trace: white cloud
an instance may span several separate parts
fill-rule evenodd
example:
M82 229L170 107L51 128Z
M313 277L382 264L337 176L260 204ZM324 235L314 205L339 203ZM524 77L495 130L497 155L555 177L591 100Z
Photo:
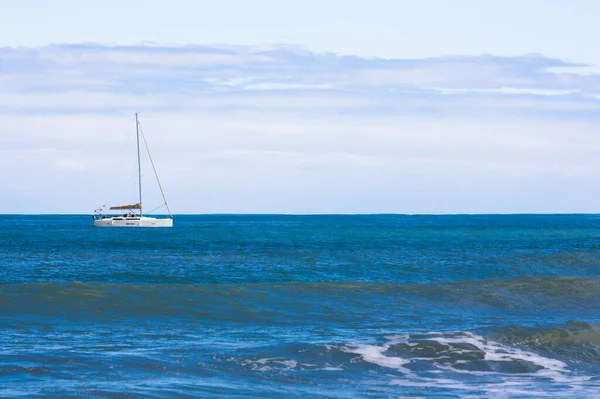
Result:
M297 48L265 47L131 47L85 45L48 47L37 49L0 49L0 179L7 194L0 197L0 206L12 212L86 212L101 203L135 200L136 163L133 112L141 111L142 124L174 212L562 212L595 210L600 188L595 189L600 173L598 100L594 97L600 88L599 76L573 73L577 65L533 55L518 57L447 57L417 60L384 60L311 53ZM159 196L148 167L144 172L150 207ZM572 67L570 72L551 73L549 68Z
M432 90L436 90L442 94L446 94L450 95L455 94L473 93L496 94L519 95L530 95L553 96L560 96L579 93L577 90L543 89L520 87L500 87L502 88L484 89L459 89L437 88L431 88Z

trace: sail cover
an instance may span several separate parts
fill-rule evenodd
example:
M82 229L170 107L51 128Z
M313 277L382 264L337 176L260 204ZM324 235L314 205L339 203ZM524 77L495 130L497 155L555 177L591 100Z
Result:
M137 209L141 209L142 205L141 203L137 203L135 204L126 205L116 206L112 206L108 209L113 210L118 210Z

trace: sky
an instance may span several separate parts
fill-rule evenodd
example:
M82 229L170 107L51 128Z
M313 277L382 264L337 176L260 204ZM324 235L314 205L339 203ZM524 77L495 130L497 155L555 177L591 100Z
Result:
M421 1L306 1L296 4L268 0L207 2L186 0L121 2L110 0L87 6L74 0L0 2L0 180L3 186L0 213L88 213L99 205L129 203L137 198L134 112L140 112L140 119L173 213L598 213L600 193L600 55L594 43L600 32L594 16L600 15L600 1L523 0L498 2L425 0ZM143 159L144 203L146 210L162 203L147 160Z

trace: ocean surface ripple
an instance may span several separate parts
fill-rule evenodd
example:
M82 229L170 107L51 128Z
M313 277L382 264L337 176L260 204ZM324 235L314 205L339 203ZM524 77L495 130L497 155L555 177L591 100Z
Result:
M89 215L0 215L0 397L17 397L274 398L401 398L408 397L475 398L600 397L600 215L496 215L430 216L387 215L357 216L248 216L210 215L177 217L173 229L93 229Z

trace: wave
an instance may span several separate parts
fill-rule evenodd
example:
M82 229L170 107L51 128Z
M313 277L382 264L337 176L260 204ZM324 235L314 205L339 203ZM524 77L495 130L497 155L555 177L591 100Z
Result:
M258 355L255 348L245 349L241 355L226 357L219 359L234 364L250 373L260 373L265 376L300 375L318 372L350 377L353 383L365 383L365 378L372 389L387 386L390 393L401 387L404 395L450 395L484 397L531 397L546 396L549 391L561 397L593 397L600 388L600 380L597 374L600 359L595 359L594 363L582 368L582 358L574 358L563 352L542 350L538 345L524 345L510 341L508 334L498 339L472 332L430 332L380 336L363 342L284 345L261 347ZM595 337L598 333L597 326L584 323L576 323L546 330L548 334L571 330L586 335L590 330ZM571 345L581 346L592 345L599 350L594 337L590 340L570 340Z
M600 323L574 322L566 324L560 328L539 328L514 326L503 329L502 339L518 344L540 346L547 346L552 347L558 345L566 345L570 346L579 345L591 345L600 347Z
M207 331L194 335L178 334L154 336L142 333L147 327L122 331L87 331L82 341L81 331L51 335L47 345L26 345L25 337L6 340L0 377L37 379L43 382L28 385L20 395L28 397L41 392L65 397L70 389L85 387L85 395L110 396L122 391L125 377L127 390L144 397L186 396L219 397L225 392L234 396L293 397L514 397L525 398L552 395L559 397L594 397L600 388L598 373L600 358L576 357L580 353L597 347L598 324L579 322L539 329L516 326L489 331L413 332L375 335L361 334L349 339L335 338L310 342L292 334L252 342L251 337L255 332L249 331L243 336L207 340ZM0 395L17 396L17 392L0 387ZM555 339L566 332L571 332L573 340ZM85 385L78 383L85 378Z
M600 278L549 276L545 277L529 277L501 280L467 280L443 283L415 283L409 284L352 282L330 283L183 284L163 283L150 284L114 283L44 282L0 284L0 310L8 314L14 311L35 311L44 308L51 312L56 309L117 308L125 312L143 312L146 307L156 313L194 312L209 303L237 308L252 304L257 310L287 306L330 306L331 310L370 307L371 302L379 307L382 303L395 303L408 309L459 307L468 313L469 307L509 311L516 310L558 312L572 309L593 311L600 307Z

